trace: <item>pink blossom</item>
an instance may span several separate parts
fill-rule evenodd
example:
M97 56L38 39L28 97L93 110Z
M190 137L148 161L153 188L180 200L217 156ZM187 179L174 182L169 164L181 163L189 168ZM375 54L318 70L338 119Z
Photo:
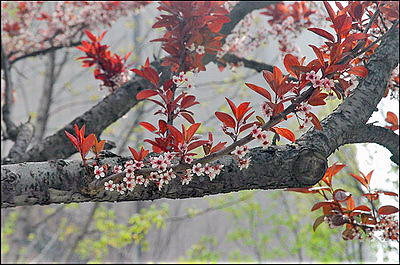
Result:
M116 184L116 190L122 195L124 194L126 189L123 183L119 184Z
M192 172L198 176L200 176L204 174L204 168L202 168L202 166L199 162L197 165L193 165Z
M112 180L108 180L110 181L104 183L105 187L105 190L113 191L115 186L115 183L114 185Z
M246 158L248 159L240 159L239 162L239 166L240 170L245 169L247 169L250 163L250 158Z
M94 170L95 178L98 179L105 177L104 168L102 167L95 166Z
M115 165L113 168L113 172L114 174L122 172L122 166L120 165Z
M134 189L136 185L135 181L129 181L131 182L126 182L126 187L129 191L133 191L133 189Z

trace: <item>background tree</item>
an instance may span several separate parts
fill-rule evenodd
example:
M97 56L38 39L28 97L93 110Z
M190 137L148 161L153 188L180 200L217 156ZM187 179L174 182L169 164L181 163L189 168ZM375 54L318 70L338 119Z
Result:
M32 45L12 46L2 45L2 66L5 83L5 93L3 111L4 126L2 131L4 139L12 139L16 144L2 159L2 170L2 207L22 205L93 201L123 201L155 199L164 197L171 198L188 198L254 188L268 189L305 187L317 183L323 176L328 165L326 160L336 148L346 143L363 142L377 142L392 151L393 159L398 165L398 137L389 130L372 125L360 126L366 122L382 97L393 68L398 64L398 56L391 56L388 61L388 54L398 54L398 36L396 14L389 13L384 6L378 9L372 4L367 7L372 11L370 21L376 19L375 24L367 21L359 24L367 28L379 23L382 32L376 33L379 45L366 65L369 73L360 83L351 97L346 97L343 104L324 120L320 119L323 131L311 129L296 141L297 145L287 145L271 146L265 151L260 149L252 149L250 153L252 161L248 169L239 170L236 161L226 156L219 158L219 163L225 164L221 174L210 182L202 177L194 177L188 185L181 185L179 177L160 190L156 186L136 187L138 192L123 194L93 191L96 186L105 187L95 181L95 174L91 168L90 174L82 168L80 161L72 162L60 160L55 162L33 163L26 167L15 163L26 161L41 161L66 158L76 151L65 135L64 130L72 132L73 124L86 125L86 135L93 132L99 140L100 134L112 129L109 125L125 114L134 106L138 113L148 113L142 110L146 105L137 106L140 98L145 98L154 92L143 92L152 86L146 79L154 82L154 75L149 78L141 66L136 66L137 71L144 71L144 77L136 76L130 81L118 88L128 77L127 67L119 69L117 78L111 80L103 75L108 69L102 66L102 73L95 70L95 77L103 81L103 86L114 90L96 105L63 128L63 124L54 125L55 131L42 141L45 130L40 129L29 149L28 146L33 135L33 127L29 122L17 127L10 117L10 107L13 89L10 77L11 71L19 71L18 75L23 77L25 73L14 66L20 60L49 52L41 106L36 121L35 128L46 128L46 116L51 114L50 107L52 99L52 88L64 65L68 60L68 54L58 63L55 56L59 49L66 46L81 45L80 41L73 43L70 37L80 33L80 39L84 28L92 29L88 26L77 23L72 29L80 28L79 33L63 33L63 29L53 30L42 40L34 40L44 47ZM168 62L163 54L150 66L161 72L161 80L171 78L169 67L161 66L158 62L168 63L176 72L181 67L202 67L210 62L217 62L221 70L224 65L242 64L246 67L274 72L271 66L237 56L244 54L243 45L247 39L243 35L244 29L250 21L244 17L253 10L264 8L266 3L240 3L235 6L227 6L231 11L228 16L231 22L221 17L216 22L210 18L210 30L227 35L221 38L222 52L216 56L211 54L213 45L217 45L218 39L209 39L204 52L197 45L196 50L204 58L193 58L183 62L174 60L174 54L167 48L175 45L165 36L163 47L167 52ZM28 19L42 21L49 24L49 30L57 18L69 18L64 14L60 17L60 12L73 13L67 8L81 8L88 14L97 14L96 18L113 17L88 11L87 7L77 6L70 7L60 4L54 7L55 13L40 13L36 5L28 6L19 3L9 14L22 17L18 23L9 23L2 17L3 32L14 42L20 38L25 44L32 40L17 31L21 28L26 27ZM266 15L272 16L270 23L276 36L281 36L279 30L288 30L289 22L283 24L283 29L275 28L279 23L293 19L297 28L291 29L294 33L312 24L310 18L316 6L292 5L286 10L283 4L269 3ZM140 243L149 227L140 232L140 226L133 219L130 226L105 226L97 228L100 232L122 233L120 238L116 237L115 242L106 240L99 241L114 248L125 247L123 238L133 234L137 236L136 243ZM95 214L100 206L96 202L88 212L88 218L82 226L83 230L78 234L63 259L68 260L88 230L93 218L99 219ZM113 166L130 158L112 157L108 156L97 161L98 165L110 164L110 171ZM40 248L42 253L58 242L57 237L65 227L57 227L48 244ZM115 12L115 18L128 9L121 4L101 7L108 12ZM294 53L288 39L284 37L278 41L280 50L285 53ZM354 53L369 43L357 44L367 39L354 36L355 40L348 40ZM250 37L248 48L256 48L263 37L260 30ZM252 139L248 136L231 145L219 154L228 154L238 146ZM351 8L335 14L338 17L348 10L349 18L357 5L353 4ZM136 126L129 125L125 130L127 139ZM112 62L114 57L101 56L102 63ZM99 43L94 35L87 34L85 41L89 42L88 37ZM27 218L31 216L30 210L20 211ZM312 91L308 89L308 93L303 94L302 101L310 96ZM26 232L22 232L19 240L26 240L27 236ZM140 216L139 220L148 220L144 211ZM135 116L131 123L137 124L141 119ZM21 47L12 52L5 47ZM166 121L171 124L174 118L170 115ZM108 142L106 148L114 147L114 143ZM18 253L13 253L11 260L16 260ZM234 26L239 24L243 29L234 30ZM135 247L138 254L142 251L143 243L140 248ZM292 105L287 108L287 113L294 110ZM214 134L214 145L220 140ZM73 20L70 16L67 25L73 24ZM63 38L70 40L68 44L62 43ZM150 217L148 224L158 220ZM392 124L396 126L394 119L388 117ZM198 133L206 132L205 128L200 128ZM221 113L228 113L228 109L221 109ZM75 230L69 226L70 236ZM275 118L270 119L271 123L279 121ZM107 219L112 220L112 215L105 215ZM17 54L18 49L22 49L22 55ZM88 244L82 244L79 249L83 249ZM137 212L143 207L138 203ZM132 240L127 240L126 245L132 244ZM137 65L142 65L144 61L137 61ZM134 148L140 150L137 141ZM63 207L58 209L55 213L62 212ZM223 96L230 97L225 90ZM99 245L97 249L102 249L105 245ZM369 42L373 42L376 37L372 37ZM146 117L141 120L152 121ZM263 128L270 128L268 123ZM28 227L25 231L33 231ZM120 142L126 144L126 139ZM127 148L121 145L117 148ZM128 231L124 236L123 230ZM369 97L362 97L366 93ZM371 102L370 106L364 102ZM61 91L66 89L65 84Z

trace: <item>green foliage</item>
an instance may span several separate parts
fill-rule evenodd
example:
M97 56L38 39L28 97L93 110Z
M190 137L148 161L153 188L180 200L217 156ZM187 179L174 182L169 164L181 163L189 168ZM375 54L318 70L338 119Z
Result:
M203 235L197 243L193 245L190 249L186 251L186 257L181 257L177 260L182 263L215 263L219 260L220 254L215 250L218 245L218 240L213 236L209 236Z
M130 217L127 223L119 222L113 209L108 210L103 207L96 209L94 220L95 229L90 233L96 235L92 237L87 237L80 241L77 250L81 257L85 259L90 259L90 262L101 262L108 254L109 248L122 248L133 243L141 246L142 250L146 251L148 248L148 242L145 238L145 236L155 224L156 229L165 228L165 219L169 212L168 205L164 204L158 209L154 204L149 207L141 209L140 213L134 215Z
M1 231L1 254L3 255L7 254L10 250L10 247L7 241L7 237L12 235L15 232L15 228L16 222L18 218L18 214L17 210L15 210L10 213L8 217L4 222Z

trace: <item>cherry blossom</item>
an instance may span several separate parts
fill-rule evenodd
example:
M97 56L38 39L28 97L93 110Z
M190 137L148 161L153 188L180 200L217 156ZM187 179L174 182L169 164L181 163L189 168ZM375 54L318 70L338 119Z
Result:
M193 160L192 156L188 155L185 155L184 158L184 162L188 164L191 164L192 163L194 159Z
M128 177L132 177L133 179L134 175L134 169L132 165L130 165L126 167L124 171L125 173L126 171L126 175L124 176Z
M121 184L116 184L116 190L122 195L124 194L126 189L123 183L119 183Z
M261 106L262 112L266 117L271 117L273 114L273 110L270 105L267 102L263 102Z
M200 176L204 174L204 168L201 167L203 166L199 163L195 165L194 164L192 170L193 174L197 174L195 175Z
M190 169L187 169L186 172L186 174L182 176L181 175L182 185L189 184L189 183L192 179L193 174L192 174Z
M247 169L250 163L250 158L245 158L247 159L240 159L239 162L239 166L240 170L245 169Z
M129 174L129 176L127 173L126 177L123 178L123 181L127 183L129 182L133 182L135 179L134 175L133 174Z
M115 187L115 183L114 185L112 180L108 180L110 181L104 183L105 187L105 190L113 191Z
M144 179L143 175L139 175L137 176L136 177L136 184L141 185L143 185L145 181L145 177Z
M113 172L114 174L122 172L122 166L120 165L115 165L113 168Z
M133 191L134 187L135 189L136 183L133 179L133 181L127 182L126 183L126 187L129 191Z
M143 161L139 161L135 160L134 161L133 167L135 170L140 169L144 167L144 165Z
M103 167L95 166L94 170L95 178L98 179L105 177L104 169Z

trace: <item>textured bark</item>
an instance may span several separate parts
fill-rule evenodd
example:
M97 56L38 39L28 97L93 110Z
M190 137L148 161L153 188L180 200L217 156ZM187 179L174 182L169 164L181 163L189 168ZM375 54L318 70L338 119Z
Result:
M171 199L197 197L250 189L276 189L300 187L307 187L315 184L321 179L327 167L327 159L336 149L345 144L355 142L353 132L365 125L371 115L382 98L389 77L392 70L399 62L399 29L392 28L367 64L369 74L359 85L353 94L342 103L337 109L321 122L324 131L311 129L307 132L294 144L277 147L271 147L265 150L258 148L252 149L249 155L253 161L248 169L240 171L235 161L229 156L224 156L219 159L225 166L221 174L211 182L207 177L194 177L189 185L181 185L179 179L175 179L172 183L164 186L161 191L153 184L146 188L142 186L136 187L134 192L119 196L118 192L95 191L88 188L93 186L93 170L82 167L79 161L66 161L62 160L36 163L26 163L6 165L1 166L1 184L2 200L1 207L11 207L21 205L61 203L95 201L117 201L150 200L165 198ZM117 105L131 104L134 100L134 96L140 88L136 82L131 82L119 91L111 95L97 105L106 104L105 101L114 100ZM110 112L122 110L104 109L96 105L99 109L100 117L87 113L93 120L81 120L73 121L79 124L86 123L88 130L98 133L102 129L95 124ZM106 163L110 165L121 164L129 158L104 158L101 163ZM38 150L44 154L48 152L53 152L50 157L60 157L55 153L64 151L55 142L50 150ZM385 141L385 145L395 156L396 150L398 155L398 141ZM372 136L374 129L370 131L365 130L365 142L377 142ZM59 144L65 149L64 143ZM121 115L115 112L115 116Z
M98 182L94 178L92 169L83 167L80 161L69 161L61 160L45 162L27 163L4 165L1 169L1 185L2 197L1 207L10 207L24 205L62 203L96 201L117 201L150 200L165 198L175 199L182 198L201 197L207 195L252 189L280 189L292 187L301 187L313 185L321 179L327 167L326 159L310 148L296 145L270 147L266 149L254 148L249 155L253 161L248 169L240 171L236 161L228 155L216 160L225 165L223 172L212 181L203 176L196 177L187 185L182 185L178 177L159 191L155 184L151 184L147 187L137 186L132 193L130 192L126 195L120 195L116 192L107 192L103 189L93 192L87 189L88 185ZM123 164L128 158L114 157L116 158L106 158L100 163L106 163L112 167L117 164Z

